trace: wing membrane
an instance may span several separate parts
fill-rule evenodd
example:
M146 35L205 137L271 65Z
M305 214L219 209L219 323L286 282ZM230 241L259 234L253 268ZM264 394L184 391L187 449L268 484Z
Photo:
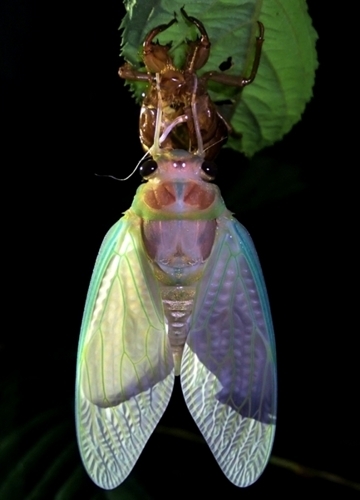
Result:
M270 455L275 429L276 397L276 378L274 338L269 306L260 266L253 244L246 230L236 221L221 218L216 242L198 289L190 329L181 367L181 379L185 400L192 415L204 436L224 473L236 486L247 486L253 483L262 472Z
M82 458L89 474L98 485L106 489L114 488L126 478L167 406L172 391L174 376L172 356L166 335L161 299L158 286L144 252L141 240L140 227L136 216L125 216L109 231L99 252L89 290L80 338L77 374L77 431Z

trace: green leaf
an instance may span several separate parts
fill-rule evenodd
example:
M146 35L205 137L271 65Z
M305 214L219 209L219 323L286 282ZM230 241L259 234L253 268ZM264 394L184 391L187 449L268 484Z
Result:
M211 52L207 64L198 72L199 76L205 72L213 70L219 71L219 65L230 57L233 65L226 73L233 75L248 76L253 62L258 25L256 21L260 20L265 25L265 38L260 65L255 81L242 90L224 85L209 82L209 91L214 102L230 98L231 104L219 108L236 133L243 135L230 137L227 145L250 156L259 150L281 139L301 117L306 104L311 98L317 61L315 47L317 35L312 26L304 0L218 0L193 0L184 6L188 15L198 18L204 25L211 41ZM195 39L197 34L193 26L187 24L179 11L184 5L184 0L125 0L127 13L122 22L122 56L139 70L142 66L141 55L141 46L147 34L152 28L170 21L176 12L178 23L159 35L158 40L163 44L173 41L171 52L177 67L181 67L186 49L185 39ZM141 101L141 94L144 90L144 84L132 83L131 87L138 101Z

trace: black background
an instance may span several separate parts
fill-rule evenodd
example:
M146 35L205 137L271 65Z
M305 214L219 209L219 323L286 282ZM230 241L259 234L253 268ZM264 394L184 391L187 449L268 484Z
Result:
M124 12L121 2L36 5L27 0L7 0L2 7L6 14L0 16L1 42L1 89L3 225L3 332L1 344L2 434L7 452L0 454L1 478L8 498L54 498L71 477L75 497L66 492L64 498L103 496L82 471L76 446L73 418L73 392L78 334L88 284L98 249L107 230L130 205L140 179L137 172L126 184L93 175L97 173L126 177L142 155L137 133L138 109L118 76L120 35L118 28ZM281 142L257 155L252 163L233 152L223 151L217 160L220 172L218 182L227 205L251 233L261 260L271 302L277 342L279 378L279 414L274 456L359 483L358 382L358 357L355 294L357 283L352 260L354 226L351 188L355 183L354 168L355 148L350 140L351 126L345 115L345 93L351 101L351 63L343 72L334 61L334 51L345 60L349 52L344 33L339 32L340 21L327 17L314 0L308 6L318 35L319 63L313 97L301 120ZM240 491L225 479L199 435L177 387L159 429L149 441L127 485L132 498L163 498L214 493L214 487L226 498L267 494L272 490L283 494L330 493L349 499L359 494L353 488L311 475L311 470L301 468L295 473L271 463L256 485ZM66 450L67 454L46 490L36 489L51 464ZM35 445L53 431L53 442L41 446L36 459L25 460ZM43 418L33 431L24 431L27 422ZM176 428L191 432L190 438L176 436ZM237 185L244 196L237 199ZM144 488L138 497L134 496L138 488Z

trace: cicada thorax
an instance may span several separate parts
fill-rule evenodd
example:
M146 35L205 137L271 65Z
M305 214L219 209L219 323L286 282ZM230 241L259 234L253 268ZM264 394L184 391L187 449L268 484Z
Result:
M160 148L154 158L142 167L141 173L147 182L142 184L138 189L129 213L134 215L141 229L141 240L156 277L161 294L164 311L168 327L168 336L174 359L175 373L179 373L183 350L189 329L189 323L193 309L194 296L215 243L218 229L218 221L227 211L217 186L209 182L212 178L204 167L204 158L185 151Z
M209 256L214 242L216 230L216 220L227 211L217 186L209 181L209 175L203 170L204 159L183 150L164 150L156 159L157 168L150 174L146 176L147 182L142 184L138 189L130 210L139 217L141 222L143 240L148 256L167 276L161 277L161 282L175 285L184 285L194 282L199 278L198 271Z

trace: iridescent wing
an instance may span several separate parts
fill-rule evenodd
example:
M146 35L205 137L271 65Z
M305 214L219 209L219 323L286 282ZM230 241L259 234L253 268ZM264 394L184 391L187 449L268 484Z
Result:
M105 238L96 262L88 294L80 337L77 368L76 404L77 432L80 450L85 467L94 482L104 489L113 489L127 477L168 404L174 381L173 360L166 334L160 293L149 263L144 252L138 220L136 216L125 215L109 232Z
M218 235L197 292L190 330L184 352L181 368L181 381L186 404L225 475L237 486L248 486L257 480L267 463L271 450L275 431L276 397L276 366L273 330L268 299L259 261L251 239L246 230L236 220L223 218L219 220Z

